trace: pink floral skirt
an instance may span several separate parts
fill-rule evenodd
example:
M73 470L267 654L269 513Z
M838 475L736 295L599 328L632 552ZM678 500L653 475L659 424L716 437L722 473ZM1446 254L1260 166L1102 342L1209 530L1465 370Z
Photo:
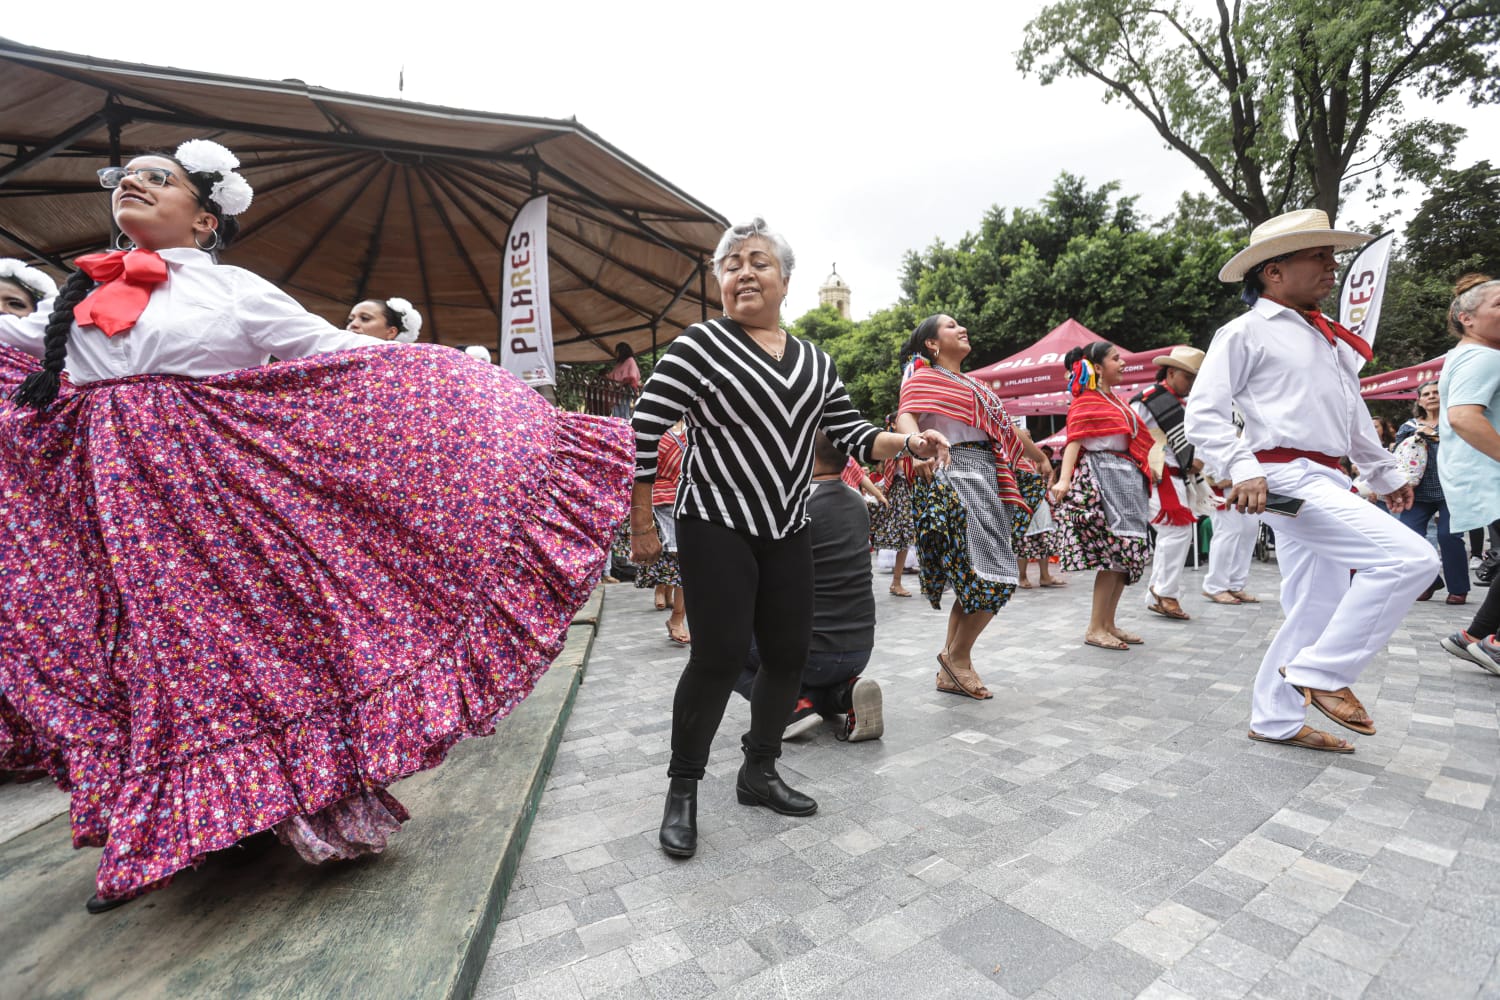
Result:
M426 345L381 345L197 379L149 375L70 387L42 414L0 402L0 697L0 761L45 766L71 798L73 844L104 847L96 882L103 899L133 895L253 833L271 828L314 860L378 849L406 814L384 786L440 762L457 740L486 734L527 695L558 652L627 505L634 449L626 423L560 412L509 374L448 348ZM0 395L7 399L37 362L0 347Z

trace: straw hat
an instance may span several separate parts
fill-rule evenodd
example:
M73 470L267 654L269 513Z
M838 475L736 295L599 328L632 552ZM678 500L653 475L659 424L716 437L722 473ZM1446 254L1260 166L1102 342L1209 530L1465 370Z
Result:
M1274 257L1301 250L1332 245L1337 250L1353 249L1371 241L1373 236L1332 229L1326 213L1316 209L1303 209L1274 217L1254 228L1251 235L1249 245L1226 263L1219 273L1219 280L1227 283L1240 282L1253 267Z
M1154 363L1159 366L1175 368L1197 375L1206 353L1196 348L1181 345L1173 348L1169 354L1154 358Z

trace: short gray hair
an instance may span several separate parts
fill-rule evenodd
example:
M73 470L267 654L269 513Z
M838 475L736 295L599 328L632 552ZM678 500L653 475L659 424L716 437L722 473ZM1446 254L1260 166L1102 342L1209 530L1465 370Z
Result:
M795 266L795 255L787 241L778 233L771 231L761 217L755 217L751 222L731 227L724 234L715 250L713 265L715 276L722 277L723 261L752 237L760 237L770 245L772 255L776 258L782 279L789 278Z

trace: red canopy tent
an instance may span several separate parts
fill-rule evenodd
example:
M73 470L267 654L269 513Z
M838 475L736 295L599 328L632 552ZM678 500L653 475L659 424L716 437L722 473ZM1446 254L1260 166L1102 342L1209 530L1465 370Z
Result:
M1366 377L1361 379L1361 394L1364 398L1382 400L1415 399L1417 387L1424 382L1437 378L1443 369L1445 357L1439 357L1422 364Z
M1066 393L1067 376L1062 367L1063 358L1071 348L1104 339L1070 317L1030 347L1005 359L969 373L975 378L985 382L1002 398L1007 400L1007 410L1017 415L1059 414L1066 412L1068 400ZM1117 392L1127 398L1155 378L1157 367L1152 360L1170 352L1171 346L1139 352L1124 352L1125 366L1122 383Z

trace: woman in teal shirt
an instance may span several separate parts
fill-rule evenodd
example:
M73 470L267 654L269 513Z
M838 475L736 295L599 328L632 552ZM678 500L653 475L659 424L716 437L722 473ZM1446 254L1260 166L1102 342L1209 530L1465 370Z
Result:
M1446 443L1438 452L1439 471L1450 514L1450 530L1460 532L1489 524L1500 516L1500 281L1481 275L1467 275L1459 280L1449 312L1449 328L1460 340L1447 355L1439 386L1443 403L1438 434ZM1441 641L1447 651L1469 659L1494 674L1500 675L1500 648L1495 635L1500 623L1500 586L1491 587L1469 628Z

